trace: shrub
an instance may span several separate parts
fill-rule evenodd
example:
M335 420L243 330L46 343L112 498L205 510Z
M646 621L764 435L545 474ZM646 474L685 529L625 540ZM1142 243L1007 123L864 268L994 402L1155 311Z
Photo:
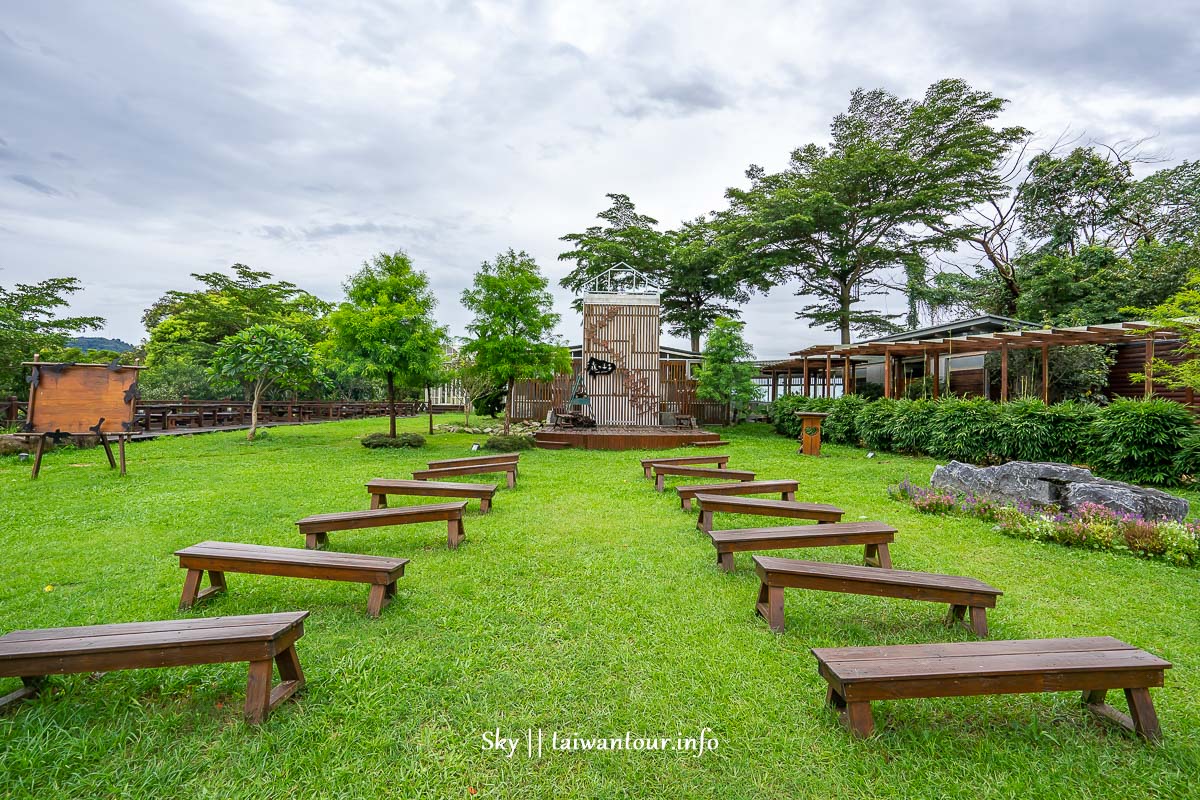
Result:
M882 383L870 382L868 381L858 386L855 394L868 402L883 398L885 393L885 387Z
M1058 430L1048 408L1041 400L1023 399L999 405L994 434L994 444L996 455L1002 460L1054 461L1063 459L1061 444L1056 437Z
M868 401L856 395L849 395L838 399L829 410L830 416L824 420L822 436L824 440L834 444L858 445L860 441L857 424L857 416Z
M386 448L419 448L424 446L426 442L422 435L414 433L403 433L393 437L383 433L374 433L366 436L361 440L363 446L371 449Z
M892 427L892 420L895 415L895 408L898 401L889 399L880 399L864 405L856 417L856 427L859 435L865 447L872 450L890 451L893 447L893 442L891 437Z
M957 398L947 398L934 403L929 423L926 452L940 458L951 459L978 464L996 463L1000 459L996 435L999 425L999 405L982 398L963 399Z
M800 419L796 415L797 411L831 412L839 401L834 399L816 398L805 397L800 395L786 395L777 399L771 406L770 416L777 432L790 438L797 439L802 435L802 426Z
M484 449L502 452L530 449L534 446L534 440L532 436L518 435L495 435L488 438L483 445Z
M1174 463L1182 442L1197 431L1192 413L1180 404L1160 399L1140 400L1117 399L1099 414L1090 427L1091 434L1088 461L1095 470L1108 477L1139 483L1172 484L1179 482L1179 473L1175 471Z
M1200 429L1190 434L1180 442L1179 449L1173 460L1173 473L1182 480L1195 481L1200 475Z

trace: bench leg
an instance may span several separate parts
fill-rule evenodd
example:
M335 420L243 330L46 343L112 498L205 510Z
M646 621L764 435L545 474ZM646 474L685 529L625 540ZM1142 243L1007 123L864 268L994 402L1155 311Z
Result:
M790 491L786 491L781 493L781 498L783 501L787 501L791 502L795 500L795 492Z
M381 493L371 493L370 509L374 510L388 507L387 506L387 502L386 495Z
M450 519L448 522L448 549L456 549L464 537L465 539L465 533L463 523L461 519Z
M656 492L662 493L665 488L665 476L660 474L656 476L655 481L655 488Z
M198 598L198 594L203 574L203 570L195 569L189 569L186 575L179 607L181 611L192 607Z
M480 499L480 511L481 515L489 513L491 509L491 498L484 497Z
M27 699L37 696L43 687L45 679L39 675L30 677L22 677L22 687L1 697L0 698L0 711L4 711Z
M887 569L892 567L888 545L885 543L869 544L864 545L864 565Z
M385 596L390 599L394 597L397 593L397 583L394 581L385 585Z
M862 701L847 702L845 708L841 715L841 721L857 738L868 738L874 733L874 723L870 703Z
M511 489L515 487L517 475L515 471L509 471L506 473L507 481L507 488Z
M777 633L784 633L784 587L770 586L764 583L760 587L756 608L756 613L767 621L771 630Z
M986 608L973 606L969 608L970 618L970 628L979 638L986 638L988 635L988 626L986 612Z
M310 533L305 534L305 547L308 549L318 549L326 545L327 541L327 533L322 532Z
M107 457L111 469L115 469L117 466L111 447L106 435L102 432L98 433L98 437Z
M644 478L648 479L652 479L652 467L649 465L644 465L643 470L644 468Z
M1134 729L1139 735L1151 742L1160 742L1162 737L1159 723L1148 688L1124 689L1134 727Z
M198 600L203 600L213 595L227 591L224 573L220 571L208 570L210 584L209 588L200 590L196 598Z
M293 644L274 657L274 663L278 668L281 682L272 689L272 660L268 659L250 662L249 667L246 702L244 714L247 722L251 724L259 724L265 721L271 712L281 703L297 692L306 682Z
M729 572L735 571L734 555L733 552L724 552L718 551L717 556L717 562L719 567L722 571Z
M709 511L701 510L698 517L697 524L697 529L705 533L711 532L713 520L713 512Z
M383 609L388 604L389 598L386 585L382 584L372 584L370 588L367 611L369 616L375 618L379 617Z

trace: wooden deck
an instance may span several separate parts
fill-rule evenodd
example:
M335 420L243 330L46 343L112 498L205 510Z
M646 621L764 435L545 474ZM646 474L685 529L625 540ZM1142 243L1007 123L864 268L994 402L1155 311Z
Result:
M603 450L658 450L682 447L702 442L720 441L718 434L698 429L685 429L661 427L598 427L593 429L545 428L535 433L535 441L568 442L571 448Z

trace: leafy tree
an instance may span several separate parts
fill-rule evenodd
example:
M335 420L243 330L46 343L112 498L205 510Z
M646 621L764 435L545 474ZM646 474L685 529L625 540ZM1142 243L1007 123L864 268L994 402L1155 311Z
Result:
M577 266L560 281L561 286L579 294L588 281L622 262L656 280L660 279L670 246L668 236L657 229L658 220L637 212L634 203L626 194L606 194L611 201L611 207L596 216L607 224L588 227L584 232L563 235L560 240L570 243L573 248L559 255L558 260L575 262ZM576 299L573 304L577 311L582 309L582 299Z
M251 387L251 422L247 437L251 441L255 438L260 401L264 393L274 386L296 390L305 388L315 379L312 346L297 332L277 324L262 324L252 326L228 337L221 342L212 356L208 374L214 385L236 388L246 385Z
M430 289L428 275L414 268L410 259L403 251L377 254L345 283L347 298L328 318L339 347L349 358L361 362L368 373L383 377L386 382L390 421L389 435L396 436L396 386L424 387L437 380L444 358L445 329L437 325L432 315L437 302Z
M720 318L715 320L706 340L703 363L697 373L697 394L700 398L722 402L733 414L732 422L736 422L737 414L748 409L750 404L758 395L753 379L758 370L753 361L754 356L752 348L742 335L744 324L727 318Z
M95 329L104 324L104 319L96 316L58 317L58 310L69 305L68 297L82 288L77 278L64 277L48 279L34 284L17 284L11 289L0 288L0 390L7 394L24 395L27 388L22 362L30 360L34 354L64 347L68 338L83 330Z
M1185 285L1163 303L1148 311L1147 317L1156 324L1154 330L1170 330L1179 334L1182 343L1178 353L1182 358L1179 363L1171 363L1161 358L1154 358L1151 364L1151 375L1154 383L1161 384L1173 389L1190 389L1200 392L1200 268L1191 272ZM1131 377L1138 381L1143 381L1148 377L1143 374L1136 374Z
M153 369L160 359L173 356L205 365L213 351L227 337L257 324L278 324L296 331L312 345L326 337L327 331L323 318L333 306L285 281L272 281L270 272L254 270L243 264L234 264L231 268L233 275L217 272L192 275L203 285L201 289L190 291L169 291L143 313L143 322L150 334L146 350L148 368Z
M834 118L829 146L810 144L793 151L788 168L774 175L754 165L747 172L751 188L727 190L733 205L728 226L760 273L800 282L799 294L817 298L796 315L839 332L842 343L850 342L852 329L872 333L897 331L894 316L859 307L862 298L888 290L884 271L913 264L930 252L948 249L964 239L970 227L955 217L968 208L1006 194L1006 188L995 169L1013 145L1028 135L1023 128L992 125L1007 101L970 88L964 81L947 79L931 85L921 101L903 100L883 90L853 92L848 110Z
M450 368L453 380L457 382L463 394L464 424L469 426L471 411L486 397L498 394L503 398L503 387L498 387L495 381L489 373L479 367L473 354L459 348L450 361ZM481 408L481 413L485 413Z
M510 433L514 387L517 380L551 380L557 374L570 370L570 352L558 342L554 330L560 318L553 310L553 300L547 282L533 258L523 251L515 252L510 248L490 262L485 261L475 275L472 285L462 293L462 303L474 316L468 327L474 338L462 348L494 382L505 385L504 434Z

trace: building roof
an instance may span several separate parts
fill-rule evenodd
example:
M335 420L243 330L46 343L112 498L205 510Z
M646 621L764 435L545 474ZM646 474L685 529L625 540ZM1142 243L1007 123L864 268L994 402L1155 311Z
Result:
M1035 329L1043 327L1039 324L997 315L986 314L976 317L908 331L877 338L869 341L880 342L916 340L938 337L968 335L974 333L984 333L1007 330L1028 329Z

